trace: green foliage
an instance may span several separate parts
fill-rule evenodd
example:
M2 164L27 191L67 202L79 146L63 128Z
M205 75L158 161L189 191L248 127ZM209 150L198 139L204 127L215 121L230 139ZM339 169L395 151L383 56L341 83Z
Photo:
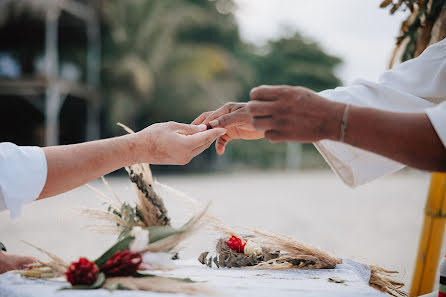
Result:
M104 35L103 66L104 124L106 137L119 134L115 127L117 121L123 122L138 130L152 123L172 120L180 122L189 122L204 111L213 110L230 101L248 101L250 88L262 84L278 84L301 85L317 91L338 86L340 82L334 73L335 68L342 62L339 58L328 55L315 43L297 33L271 41L262 48L240 40L238 26L232 13L234 6L232 0L162 0L138 0L118 1L104 1L104 13L107 25ZM286 144L272 145L265 141L231 144L227 159L237 162L245 162L270 166L285 158ZM202 158L206 163L210 159Z
M342 62L339 58L331 56L323 52L317 44L302 37L298 32L293 35L269 42L262 51L267 52L263 55L254 55L252 65L256 70L256 74L255 85L265 84L276 85L282 84L293 85L301 85L317 91L337 87L340 83L339 79L334 74L334 69Z
M187 223L185 225L179 228L175 228L168 226L158 226L148 227L147 229L149 232L149 243L154 243L165 238L178 234L183 233L187 231ZM129 244L133 241L134 237L130 235L126 235L123 239L118 239L118 242L117 242L95 261L95 264L100 267L106 263L108 259L109 259L118 251L124 251L129 249Z

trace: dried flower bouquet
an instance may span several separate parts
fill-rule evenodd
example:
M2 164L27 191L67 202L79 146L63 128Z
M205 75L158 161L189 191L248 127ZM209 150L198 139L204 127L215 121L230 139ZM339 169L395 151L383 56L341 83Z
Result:
M126 168L131 182L136 186L138 199L135 205L122 201L111 189L107 181L102 178L105 185L113 194L112 198L95 188L90 186L107 204L107 210L89 209L83 209L81 212L91 218L102 220L109 224L100 226L96 225L91 226L95 231L119 232L118 241L114 245L95 261L91 261L85 258L81 258L76 262L69 264L55 255L34 246L38 250L44 253L50 258L49 262L40 261L29 269L19 272L23 277L34 278L52 278L64 276L71 286L63 289L93 289L104 288L112 290L117 289L134 289L170 293L203 294L210 291L188 279L169 278L138 272L144 270L164 270L174 268L171 261L175 254L175 248L200 228L209 206L201 207L191 219L180 228L173 228L162 199L153 188L152 174L148 164L136 164ZM120 124L128 133L134 133L130 128Z

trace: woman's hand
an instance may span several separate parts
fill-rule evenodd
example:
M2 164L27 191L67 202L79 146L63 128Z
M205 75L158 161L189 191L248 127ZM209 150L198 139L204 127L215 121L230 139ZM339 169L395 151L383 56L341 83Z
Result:
M33 257L13 254L6 252L0 251L0 274L13 270L21 270L26 268L30 265L36 263L37 263L37 259Z
M251 122L251 117L247 111L247 103L236 103L230 102L214 111L204 112L191 123L196 125L203 124L212 128L226 128L226 133L218 138L216 144L216 150L219 155L223 154L227 143L233 139L242 139L246 140L259 139L264 137L264 132L255 130Z
M191 159L198 155L206 149L219 137L225 134L226 130L222 128L207 130L206 125L194 125L182 124L174 122L169 122L165 123L159 123L152 125L137 133L133 134L135 138L134 144L135 160L138 163L142 162L146 163L155 164L183 165L189 163Z

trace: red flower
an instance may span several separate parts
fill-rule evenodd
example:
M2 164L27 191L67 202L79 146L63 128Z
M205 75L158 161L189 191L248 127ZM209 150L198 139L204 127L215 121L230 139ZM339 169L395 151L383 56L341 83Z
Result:
M99 271L99 270L96 264L92 262L85 258L80 258L78 262L73 262L68 268L65 274L68 282L73 286L78 285L92 285L96 281Z
M229 247L234 251L238 253L242 253L244 252L244 248L246 244L246 241L243 245L241 239L235 236L232 236L227 242L228 247Z
M125 276L130 276L136 273L139 266L142 262L142 256L138 253L132 253L129 249L124 251L117 251L105 264L100 267L101 272L104 272L106 276L110 277Z

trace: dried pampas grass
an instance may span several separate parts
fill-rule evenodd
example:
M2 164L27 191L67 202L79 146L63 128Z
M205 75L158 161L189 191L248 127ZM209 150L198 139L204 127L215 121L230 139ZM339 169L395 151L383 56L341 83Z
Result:
M22 241L26 244L34 248L40 252L48 256L50 260L49 262L44 262L39 260L37 264L31 265L30 269L25 271L20 272L22 275L27 277L46 278L51 278L63 276L69 265L66 261L59 257L53 254L30 243L25 241Z
M254 267L263 269L268 266L283 266L283 261L290 263L290 260L295 259L300 259L314 263L308 266L294 267L291 268L310 269L334 269L337 264L342 264L342 259L333 256L321 250L302 243L288 236L275 233L271 233L254 229L250 230L255 236L256 234L255 241L268 248L276 248L286 255ZM393 280L392 276L398 273L397 271L391 271L375 265L367 265L372 273L369 281L369 285L381 291L394 296L408 296L407 292L401 290L405 283Z
M201 254L199 258L200 262L209 266L213 263L219 267L242 267L248 269L278 270L289 269L303 269L307 270L322 269L335 269L337 264L342 264L342 259L333 256L322 250L300 242L289 236L256 229L248 229L248 235L241 237L232 232L230 227L226 226L223 221L219 219L215 220L213 216L206 217L214 222L207 225L215 230L224 234L224 237L218 241L216 248L217 256L206 258L208 254L207 252ZM371 276L369 282L370 286L380 291L393 296L408 296L408 292L401 290L405 283L393 280L393 276L399 272L391 271L375 265L366 265L370 268ZM262 254L258 256L249 256L242 253L237 253L228 248L226 243L229 237L234 236L255 241L262 249Z

